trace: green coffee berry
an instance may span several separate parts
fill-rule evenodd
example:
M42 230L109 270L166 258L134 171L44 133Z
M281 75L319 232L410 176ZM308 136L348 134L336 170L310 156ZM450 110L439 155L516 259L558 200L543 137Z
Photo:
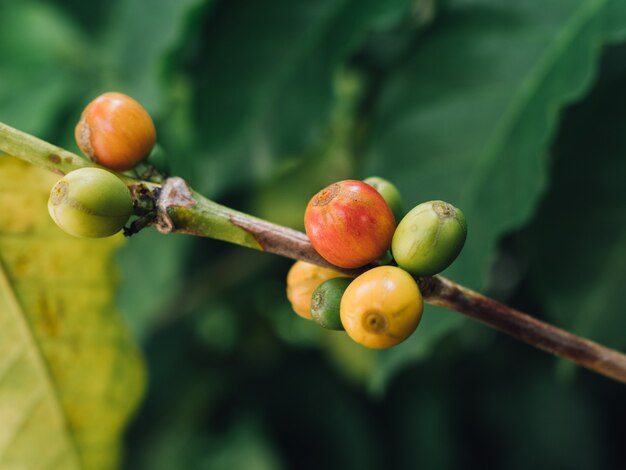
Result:
M425 276L437 274L449 266L459 254L465 242L467 230L464 214L457 208L443 201L430 201L418 205L407 214L398 225L392 241L392 253L398 266L415 275Z
M130 192L125 184L115 175L105 170L97 168L83 168L71 172L59 180L52 189L48 204L49 213L58 226L67 233L74 236L96 238L110 236L120 231L124 226L133 212L133 205Z
M376 264L380 266L386 265L390 265L393 261L393 257L390 250L387 250L383 256L381 256L377 261L376 259Z
M325 328L333 330L344 330L340 317L340 303L344 292L353 279L351 278L340 277L328 280L319 285L315 290L311 299L311 314L314 321Z
M396 186L387 180L383 179L384 178L374 176L365 179L364 182L375 188L387 203L391 209L397 225L404 215L404 209L401 195Z

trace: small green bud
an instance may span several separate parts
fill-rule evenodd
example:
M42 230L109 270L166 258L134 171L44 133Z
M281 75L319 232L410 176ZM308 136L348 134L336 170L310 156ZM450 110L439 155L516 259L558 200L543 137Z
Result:
M170 174L170 164L167 153L165 151L159 144L155 144L154 148L150 154L147 158L147 163L153 167L159 172L166 175Z
M82 168L69 173L58 181L52 189L48 204L48 209L51 217L60 228L67 233L74 236L96 238L110 236L120 231L124 226L133 212L133 204L129 189L117 176L105 170L97 168Z
M320 284L315 290L311 299L311 314L314 321L326 329L337 330L343 330L344 328L341 322L340 315L340 309L341 299L348 286L353 280L352 278L340 277L328 280Z
M367 177L364 181L378 191L391 209L397 225L404 215L404 210L402 198L400 193L396 186L387 180L380 177Z
M407 214L398 225L392 241L392 253L398 266L415 275L425 276L437 274L449 266L459 254L464 244L467 233L467 228L464 215L461 210L443 201L430 201L418 205Z

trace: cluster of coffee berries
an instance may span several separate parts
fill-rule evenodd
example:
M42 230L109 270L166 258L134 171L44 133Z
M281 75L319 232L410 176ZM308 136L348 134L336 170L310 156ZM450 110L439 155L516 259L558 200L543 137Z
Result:
M313 247L329 263L344 269L367 268L362 274L353 278L332 269L319 267L299 261L294 264L287 276L287 296L294 310L302 317L312 319L325 328L345 331L356 342L371 348L386 348L399 344L414 332L422 318L423 302L415 277L434 275L448 267L459 254L465 242L467 230L464 215L459 209L443 201L431 201L420 204L404 215L401 195L393 184L379 177L372 177L363 181L349 180L334 183L317 193L307 205L304 218L306 232Z
M75 129L76 142L83 153L102 168L85 168L72 171L59 180L51 190L48 206L51 217L62 230L75 237L106 237L116 234L125 226L133 212L133 203L129 189L118 176L107 170L118 171L130 170L150 154L154 146L156 138L155 126L149 114L140 104L128 96L120 93L110 92L99 96L86 106Z

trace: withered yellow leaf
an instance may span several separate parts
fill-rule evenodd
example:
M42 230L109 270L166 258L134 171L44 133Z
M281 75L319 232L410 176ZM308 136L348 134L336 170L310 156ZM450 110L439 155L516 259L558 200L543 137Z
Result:
M111 254L124 241L119 237L93 240L72 238L61 231L50 219L47 209L48 194L57 177L16 159L0 155L0 470L67 469L112 469L119 465L121 432L143 393L145 374L142 358L114 303L116 276Z

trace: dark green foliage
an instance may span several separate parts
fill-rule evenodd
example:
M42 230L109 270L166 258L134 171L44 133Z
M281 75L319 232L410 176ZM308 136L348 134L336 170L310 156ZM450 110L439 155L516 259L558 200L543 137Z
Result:
M465 211L469 229L466 247L445 275L576 333L618 349L626 348L622 291L626 276L626 51L620 44L626 33L626 3L620 0L509 1L505 0L315 0L224 0L0 1L0 120L74 150L73 128L83 106L101 91L114 90L131 94L155 116L160 144L170 157L171 172L188 178L195 188L222 203L298 228L309 197L332 181L378 174L396 184L407 208L433 198L446 200ZM119 301L147 355L151 379L150 392L126 439L126 469L426 468L593 469L626 467L626 454L619 437L626 414L622 386L580 369L559 367L552 357L447 311L428 306L416 334L400 346L384 352L365 351L343 335L326 331L294 315L285 297L286 260L213 241L144 232L130 239L119 255L122 282Z

